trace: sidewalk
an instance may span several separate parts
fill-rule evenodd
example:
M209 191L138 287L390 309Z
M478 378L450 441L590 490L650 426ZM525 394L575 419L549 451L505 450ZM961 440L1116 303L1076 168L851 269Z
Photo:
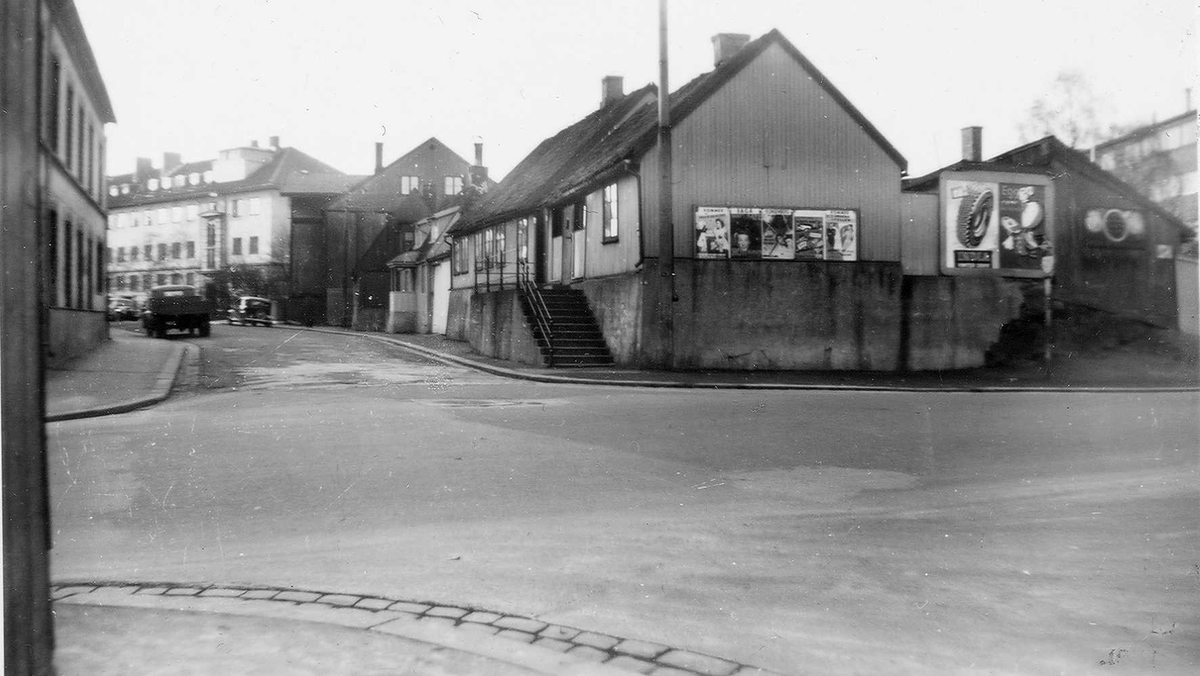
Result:
M59 581L54 586L58 672L64 674L173 673L404 674L562 674L584 676L627 673L660 674L767 674L758 668L684 650L474 609L318 591ZM542 382L650 387L934 391L1195 391L1198 385L1196 364L1171 351L1152 352L1116 349L1096 354L1059 355L1049 372L1032 362L1022 367L937 373L747 372L655 372L613 368L541 369L474 355L467 344L436 335L387 335L291 326L279 329L347 333L404 347L425 357L505 376ZM166 400L185 361L198 359L200 349L185 340L154 340L113 326L110 340L92 353L46 373L47 422L107 415L142 408Z

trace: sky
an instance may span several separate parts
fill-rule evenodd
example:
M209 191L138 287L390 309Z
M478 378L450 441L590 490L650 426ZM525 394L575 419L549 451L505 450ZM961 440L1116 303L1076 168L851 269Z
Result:
M137 157L150 157L158 167L164 152L180 152L186 162L211 159L221 150L280 136L282 142L350 174L373 171L376 142L383 142L385 165L432 136L471 161L479 141L492 177L501 178L542 141L599 107L602 77L623 75L626 92L657 81L659 66L658 0L75 0L114 106L118 123L108 126L108 174L132 172ZM1019 123L1062 71L1080 71L1091 85L1102 124L1148 123L1182 113L1197 77L1197 5L1189 0L1008 0L972 4L961 0L803 0L668 0L669 87L673 90L713 67L711 36L725 32L757 37L777 27L908 159L910 176L918 176L960 159L960 128L982 125L985 158L1021 144Z

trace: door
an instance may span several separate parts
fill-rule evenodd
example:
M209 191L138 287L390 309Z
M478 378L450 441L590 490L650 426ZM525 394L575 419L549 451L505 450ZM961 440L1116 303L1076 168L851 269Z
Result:
M544 217L539 216L533 221L534 237L535 277L535 284L544 285L549 277L549 267L547 239L547 229Z
M431 325L431 332L435 334L445 334L447 326L451 280L451 271L448 261L433 266L432 312Z
M569 231L569 224L565 223L566 219L563 208L552 211L551 224L551 240L550 245L551 269L549 281L554 284L560 284L566 281L563 277L564 247L564 232Z
M588 223L586 203L577 204L575 216L575 224L572 235L573 248L572 280L582 279L585 275L585 261L587 238L586 230Z

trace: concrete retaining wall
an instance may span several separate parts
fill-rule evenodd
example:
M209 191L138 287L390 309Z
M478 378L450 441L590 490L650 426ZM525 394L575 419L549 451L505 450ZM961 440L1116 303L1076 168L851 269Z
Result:
M970 368L984 365L986 353L999 340L1001 326L1020 314L1022 299L1021 282L994 278L921 276L905 278L904 301L906 325L900 335L905 341L904 348L907 370L932 370Z
M417 304L417 295L413 292L403 292L391 291L389 295L389 309L386 322L386 331L390 333L413 333L419 330L418 312L416 308Z
M475 294L470 300L467 339L473 350L482 355L527 364L541 364L541 357L534 338L525 320L517 290Z
M60 365L73 358L91 351L109 338L106 312L102 311L75 310L60 308L50 308L49 313L49 352L47 356L47 365L52 367Z

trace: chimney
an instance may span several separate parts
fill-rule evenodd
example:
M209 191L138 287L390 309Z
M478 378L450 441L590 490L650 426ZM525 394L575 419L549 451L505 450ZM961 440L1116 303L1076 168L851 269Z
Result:
M611 75L602 78L602 93L601 108L604 108L622 99L625 95L623 89L623 77ZM477 162L477 164L482 164L482 162Z
M379 176L383 171L383 142L375 142L375 167L374 174Z
M1190 111L1193 109L1192 98L1192 88L1188 87L1190 88L1185 88L1185 111Z
M475 153L475 166L483 166L483 145L482 141L478 141L474 143Z
M976 126L962 128L962 159L965 161L978 162L982 161L982 127Z
M135 181L138 183L142 183L150 178L153 173L152 161L150 158L138 157L136 160L136 166Z
M278 150L280 147L280 137L276 135L277 136L269 136L269 145L271 150Z
M182 157L180 153L174 152L164 152L162 166L161 170L164 175L181 164L182 164Z
M256 140L251 140L250 143L250 148L258 148L258 141Z
M721 33L713 36L712 40L714 51L714 66L719 66L732 57L746 45L750 41L750 36L746 34L725 33Z

